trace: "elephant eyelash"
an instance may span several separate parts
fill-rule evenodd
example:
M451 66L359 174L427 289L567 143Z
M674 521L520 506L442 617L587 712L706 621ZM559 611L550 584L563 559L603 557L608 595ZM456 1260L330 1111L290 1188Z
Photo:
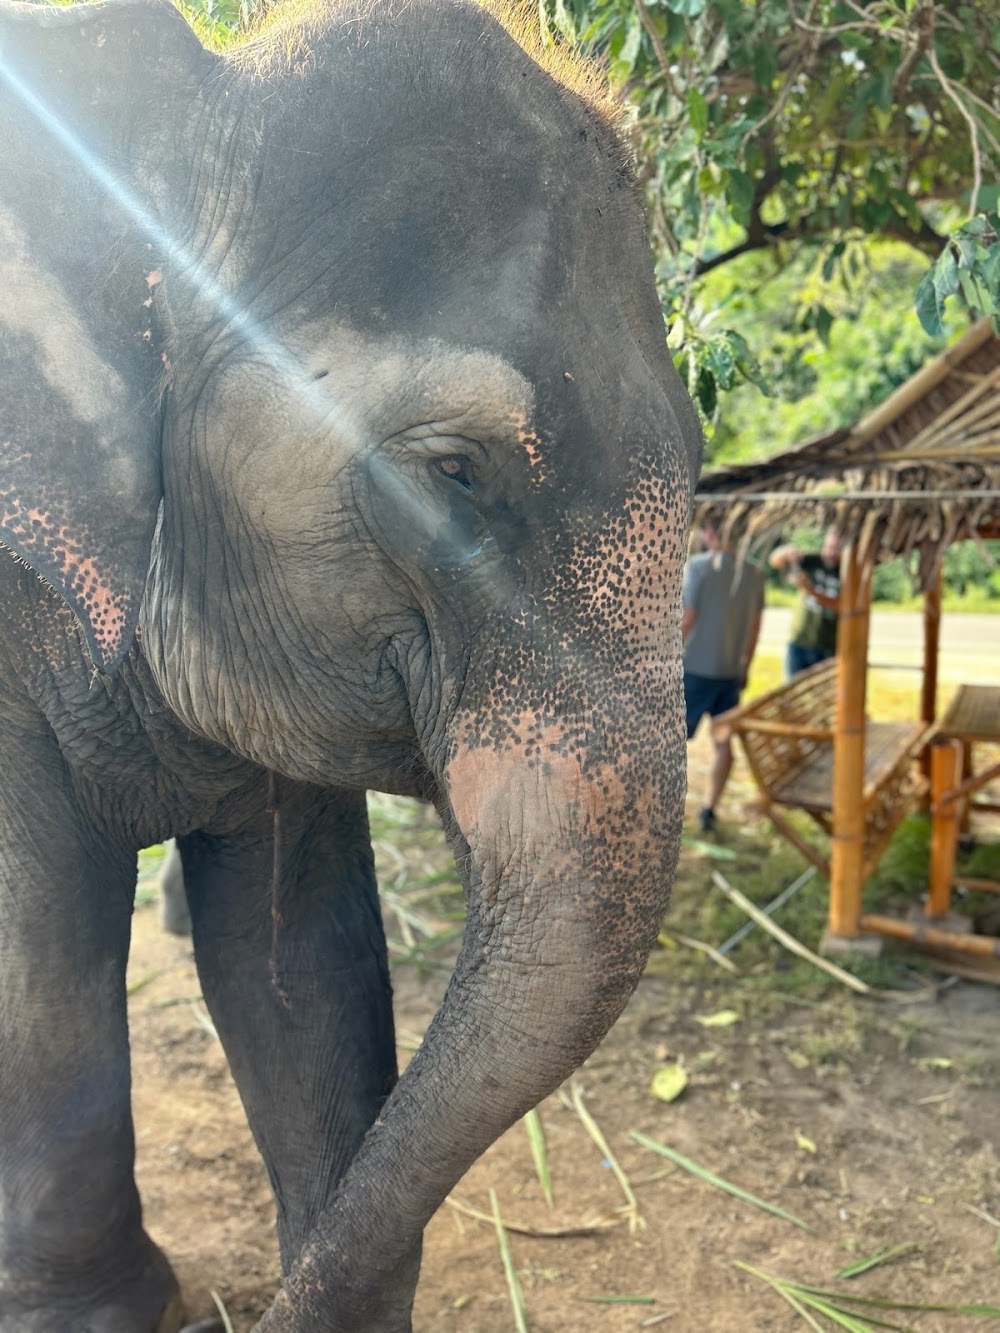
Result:
M434 460L432 465L441 475L463 487L467 491L471 493L474 488L471 466L468 459L458 455L450 455Z

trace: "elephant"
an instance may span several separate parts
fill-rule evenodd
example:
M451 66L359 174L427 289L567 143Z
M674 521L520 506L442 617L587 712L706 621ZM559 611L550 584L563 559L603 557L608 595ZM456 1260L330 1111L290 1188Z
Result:
M702 439L698 417L670 359L637 185L616 106L584 64L476 0L315 0L287 5L232 48L209 49L167 0L116 0L53 8L0 0L0 833L0 1325L1 1333L171 1333L185 1320L170 1262L147 1234L135 1181L125 980L138 848L177 838L200 982L273 1188L282 1281L259 1333L398 1333L410 1329L424 1226L463 1173L495 1139L582 1063L625 1007L653 945L674 874L686 787L678 592ZM418 1054L397 1074L390 980L365 806L368 789L419 797L438 806L464 884L467 923L451 982Z

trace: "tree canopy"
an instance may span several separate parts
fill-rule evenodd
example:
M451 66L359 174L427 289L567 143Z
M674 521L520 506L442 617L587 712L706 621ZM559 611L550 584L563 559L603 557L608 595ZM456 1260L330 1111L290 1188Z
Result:
M552 40L576 40L604 57L635 113L634 138L649 207L663 305L691 387L708 417L715 411L719 389L758 374L749 342L736 328L722 327L704 293L708 274L752 254L767 254L771 266L818 273L829 292L856 285L863 244L896 240L926 262L940 256L920 288L917 311L927 332L941 334L945 298L958 289L978 312L1000 313L1000 221L997 214L1000 158L1000 13L994 0L686 0L539 0ZM827 341L842 302L818 296L809 303L797 302L800 327Z

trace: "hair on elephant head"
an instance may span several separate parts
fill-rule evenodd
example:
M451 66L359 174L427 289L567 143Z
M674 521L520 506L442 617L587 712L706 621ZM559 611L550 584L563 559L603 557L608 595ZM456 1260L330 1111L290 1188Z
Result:
M89 868L46 958L73 944L76 969L124 968L128 921L106 929L114 879L143 840L178 835L203 983L275 1187L286 1282L262 1330L407 1329L423 1226L457 1178L491 1141L584 1060L627 1002L656 933L673 873L685 789L678 594L701 433L667 352L640 207L614 110L593 70L529 37L530 22L468 0L322 0L283 7L255 34L222 53L207 51L169 3L125 0L55 10L0 1L0 538L5 617L0 633L0 704L10 715L13 759L36 772L33 807L72 831L43 849L16 797L0 789L10 828L0 874L56 877L73 855ZM419 795L438 803L467 882L467 927L453 982L421 1050L396 1086L388 982L362 801L366 787ZM0 1202L0 1329L56 1329L72 1307L97 1330L152 1327L137 1296L134 1323L111 1323L106 1297L35 1279L45 1253L79 1258L83 1221L68 1240L36 1200L10 1223ZM136 1291L149 1257L135 1202L120 1003L110 998L86 1035L93 1061L113 1067L124 1103L94 1116L104 1143L120 1143L118 1176L93 1164L92 1190L127 1231L93 1241L138 1256L120 1281ZM281 877L284 1003L266 986L271 876ZM34 1119L51 1125L65 1080L54 1075ZM53 1182L75 1167L68 1146L45 1165ZM13 1150L0 1163L24 1198ZM0 1132L15 1093L0 1082ZM73 1020L54 1009L46 1021L68 1035Z

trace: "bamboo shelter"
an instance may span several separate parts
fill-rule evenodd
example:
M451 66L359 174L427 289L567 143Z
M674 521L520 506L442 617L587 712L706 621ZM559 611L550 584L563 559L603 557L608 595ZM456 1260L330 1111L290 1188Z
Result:
M767 812L778 830L830 878L829 946L874 933L977 953L1000 954L1000 940L957 929L950 907L957 837L973 805L999 812L981 793L1000 772L1000 765L973 767L976 744L1000 742L1000 687L962 685L944 718L937 717L942 554L956 540L1000 537L1000 335L983 319L860 421L757 464L718 469L702 475L696 495L696 523L711 519L743 550L765 546L790 524L835 524L844 537L837 656L726 715L747 754ZM908 724L874 722L865 715L872 574L878 561L913 554L924 599L923 666L919 718ZM864 912L862 887L902 817L922 799L930 802L933 817L929 899L924 908L905 921ZM827 837L829 852L823 853L787 819L791 810L803 811ZM1000 887L977 881L974 888Z

